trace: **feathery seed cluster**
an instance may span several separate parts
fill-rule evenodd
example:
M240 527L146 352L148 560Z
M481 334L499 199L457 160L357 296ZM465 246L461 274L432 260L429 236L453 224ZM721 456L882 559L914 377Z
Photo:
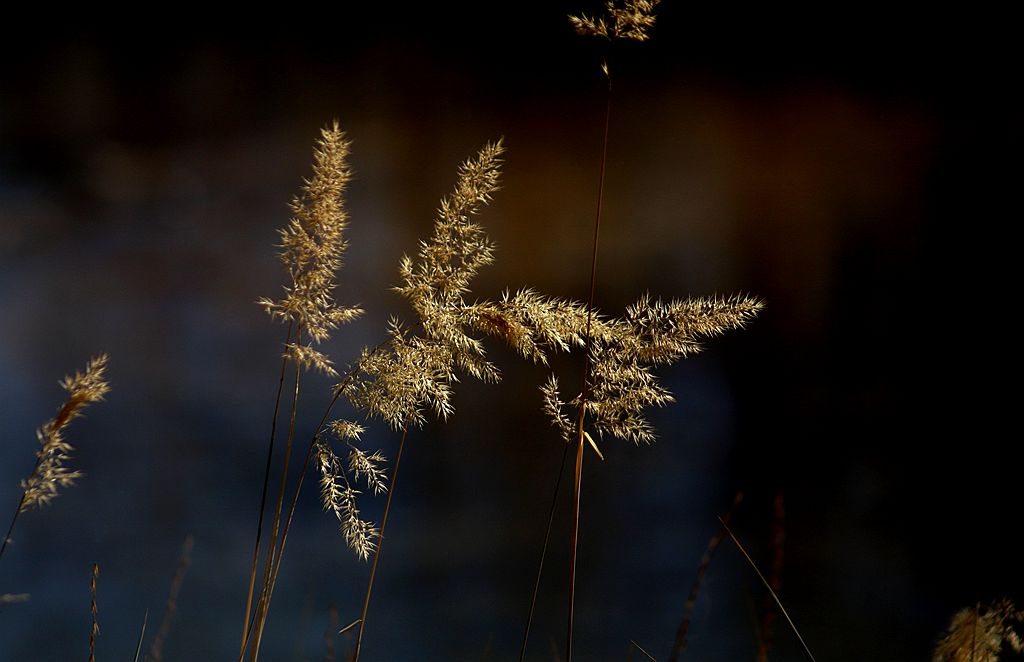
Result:
M591 18L584 15L578 16L569 16L570 23L579 35L603 37L610 40L623 39L646 41L649 37L648 31L655 23L654 10L661 0L607 0L605 5L606 17Z
M933 662L997 662L1004 645L1008 646L1018 653L1024 652L1024 642L1010 624L1024 624L1024 611L1018 610L1010 599L1002 599L984 607L964 608L954 615L947 634L939 641L933 653Z
M413 328L391 319L386 342L363 352L335 389L359 411L388 423L395 431L426 424L428 410L443 420L453 413L452 398L458 370L487 383L500 381L500 370L487 360L484 343L474 333L500 338L525 358L546 365L550 354L586 348L589 329L591 369L586 413L597 432L639 442L651 442L655 435L642 410L673 401L672 395L658 383L651 369L700 351L700 340L743 326L761 310L761 301L743 296L663 302L644 296L620 318L606 318L579 302L548 297L529 289L503 293L501 300L467 302L471 282L481 268L494 262L494 246L482 226L474 220L499 187L502 141L487 145L459 167L455 189L441 200L430 240L422 241L415 260L404 255L399 266L400 285L393 289L409 302L418 319ZM344 242L340 234L346 224L340 198L349 174L345 161L348 145L335 125L319 141L313 180L305 185L303 198L294 204L295 217L283 234L285 249L282 256L294 280L282 302L260 301L272 315L298 323L319 343L329 331L362 311L337 307L331 293ZM369 454L353 445L364 428L353 422L340 420L330 424L329 430L348 447L348 467L334 452L322 431L315 440L324 506L337 515L347 544L364 560L374 550L377 527L360 517L354 484L359 480L376 494L386 491L385 458L378 452ZM582 406L580 395L564 403L554 375L542 388L544 408L566 442L574 437L574 426L566 408ZM649 15L655 2L627 2L625 10L614 9L615 34L634 39L648 24L636 17ZM289 358L308 368L331 369L329 360L309 345L289 344Z
M73 448L63 437L63 431L71 421L80 416L85 406L93 402L101 401L111 388L105 378L108 356L103 354L89 361L83 372L76 372L74 376L67 376L60 384L69 394L69 398L60 408L56 416L41 427L36 433L42 448L37 452L38 462L31 476L21 483L24 495L21 505L22 512L33 506L47 505L58 493L58 488L71 486L75 480L82 476L81 472L68 469L64 464Z

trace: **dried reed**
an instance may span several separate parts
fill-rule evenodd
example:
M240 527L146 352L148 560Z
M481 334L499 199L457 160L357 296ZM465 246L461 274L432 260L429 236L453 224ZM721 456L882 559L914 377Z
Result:
M62 404L54 418L46 422L36 433L41 447L38 452L35 466L30 476L21 483L22 493L7 531L0 545L0 558L4 555L19 514L33 506L40 507L49 504L58 494L58 488L70 486L83 475L80 471L70 470L65 464L74 448L64 439L63 432L70 422L81 415L85 406L91 403L101 401L111 388L105 377L108 360L107 354L101 354L88 362L83 372L77 372L72 376L67 376L59 383L69 394L68 400Z

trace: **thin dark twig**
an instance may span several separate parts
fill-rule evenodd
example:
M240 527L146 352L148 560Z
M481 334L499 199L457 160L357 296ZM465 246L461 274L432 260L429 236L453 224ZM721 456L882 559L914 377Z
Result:
M569 604L567 626L566 653L566 662L572 662L572 654L574 630L574 609L580 510L584 445L584 426L589 390L592 342L591 328L596 287L597 263L604 188L606 173L611 104L611 79L606 65L604 69L607 81L606 107L596 213L592 249L592 259L588 300L583 382L582 386L578 422L578 439L574 478L572 538L569 576Z
M650 660L653 662L657 662L656 658L655 658L636 642L634 640L630 640L630 644L638 650Z
M793 631L801 645L803 651L807 658L812 662L816 662L814 657L779 598L746 550L725 522L720 519L723 527L734 543L750 565L769 592L775 603Z
M771 540L772 552L771 573L769 579L772 589L777 593L781 590L784 555L785 531L785 513L783 493L781 491L776 494L773 504L773 514ZM776 619L776 613L770 601L766 600L762 611L757 662L767 662L769 652L773 644L774 626Z
M551 533L558 497L570 446L567 442L563 447L563 452L552 497L543 545L537 572L534 588L532 593L529 611L522 642L519 662L524 662L530 631L534 615L545 560Z
M351 662L358 662L366 618L377 569L385 538L385 530L387 523L398 474L399 466L408 432L410 420L408 418L404 426L396 457L381 523L380 533L373 560L364 600L363 608L357 631L354 651Z
M10 537L17 521L25 501L26 495L26 491L23 490L20 499L9 526L0 546L0 558L1 558L11 539ZM35 473L36 469L41 461L41 457L37 456L37 459L31 475Z
M239 661L243 657L248 640L251 623L250 615L257 571L260 545L262 540L262 529L266 507L276 430L287 365L287 357L283 355L281 366L272 419L261 497L260 507L256 532L248 591ZM286 336L286 345L290 342L294 323L290 320Z
M668 662L676 662L685 649L693 611L705 575L715 553L727 534L723 525L710 539L703 555L685 605L684 614L676 633L674 645ZM739 492L735 495L732 506L721 520L726 524L730 521L743 499L743 493Z
M144 617L136 647L135 653L133 658L133 662L138 662L141 653L141 649L143 644L148 620L148 609L146 609L144 613Z
M178 597L186 575L191 564L191 555L194 544L194 537L190 534L185 537L182 546L174 576L171 582L165 607L157 633L147 655L147 661L158 662L162 659L162 651L164 643L168 637L173 620L176 614Z

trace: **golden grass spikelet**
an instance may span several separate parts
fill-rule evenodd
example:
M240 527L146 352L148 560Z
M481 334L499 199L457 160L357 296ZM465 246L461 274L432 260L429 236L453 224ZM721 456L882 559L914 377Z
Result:
M588 412L595 417L595 428L602 434L608 433L619 438L646 443L654 441L653 430L643 415L644 408L650 405L662 406L674 401L673 395L659 384L650 368L670 363L700 351L700 339L720 334L727 330L741 328L761 310L763 303L755 298L739 295L726 298L703 298L662 302L645 295L626 310L623 319L599 323L607 329L604 334L594 339L591 350L591 393L586 404Z
M568 443L574 438L576 431L570 419L563 412L565 404L560 397L558 379L552 374L548 381L540 388L543 394L544 410L548 415L564 441Z
M626 309L625 319L635 338L635 344L628 349L635 352L638 360L658 365L668 363L700 351L699 339L717 336L728 330L741 328L754 318L763 307L763 302L740 294L726 298L701 298L663 302L659 300L652 301L649 295L644 295L639 301Z
M355 480L364 479L375 495L379 495L387 491L387 474L380 466L386 461L379 450L370 455L349 443L349 469Z
M55 417L43 425L36 433L42 448L37 452L38 462L30 477L20 483L24 494L20 508L21 512L33 506L44 506L58 495L58 488L71 486L75 480L82 476L81 472L69 470L64 464L73 448L63 437L63 431L71 421L80 416L85 406L93 402L101 401L110 389L105 377L108 360L106 353L90 360L83 371L64 378L59 384L69 393L69 398L59 409Z
M365 428L355 422L341 419L330 422L328 427L335 436L342 440L358 440L361 434L365 432Z
M277 302L263 297L257 301L272 317L296 323L316 343L322 343L338 325L353 320L364 312L359 307L340 307L334 297L336 273L342 264L342 258L347 245L344 235L348 222L348 215L344 205L344 193L351 176L348 161L350 144L336 122L331 127L323 129L314 151L313 177L303 185L301 194L293 199L291 206L293 216L286 227L281 230L280 258L290 274L291 284L284 286L284 297ZM297 345L289 349L289 355L304 365L329 372L329 365L309 346Z
M341 461L322 438L318 437L316 441L317 459L321 474L321 496L325 509L333 511L340 523L340 528L347 545L362 560L367 560L374 550L376 545L377 531L373 524L362 520L356 502L356 496L360 493L350 485Z
M462 301L462 295L468 292L468 284L480 268L493 262L494 247L481 226L471 221L499 187L501 156L504 151L503 140L483 146L475 158L469 159L459 166L457 182L451 194L441 200L431 240L420 242L419 261L415 263L407 256L403 256L400 266L400 275L405 284L394 289L412 304L423 320L429 319L432 311L439 307L450 307L453 303Z
M302 366L307 370L312 368L330 377L336 377L338 374L331 361L328 357L311 346L293 343L286 343L283 356Z
M385 346L372 351L364 350L357 364L354 377L339 386L356 407L387 422L397 431L409 423L421 426L427 421L423 409L430 408L442 420L453 412L451 384L457 381L455 367L486 383L500 380L499 370L486 360L483 342L466 334L466 329L473 327L474 317L464 300L470 282L480 268L493 262L494 247L483 228L472 220L498 189L503 143L499 141L485 145L476 156L460 164L456 185L452 192L441 200L431 240L421 242L416 261L404 255L398 268L402 285L392 288L408 301L416 313L424 333L423 337L410 335L402 324L393 319L389 323L389 338Z
M503 339L525 358L547 365L547 353L551 351L568 352L574 347L581 348L585 346L587 311L585 306L577 302L543 296L529 289L523 289L512 295L506 291L500 301L473 304L466 309L471 324L475 329Z
M663 302L644 295L626 310L622 318L606 318L595 312L592 317L590 331L592 336L590 386L586 407L597 432L648 444L654 440L654 431L643 414L644 407L654 405L661 406L674 401L672 394L660 385L651 370L701 351L700 340L742 327L756 316L763 306L762 301L746 296L701 298ZM546 300L529 291L515 295L519 299L514 306L506 296L497 312L487 311L491 316L502 320L502 328L513 329L515 339L529 350L533 347L521 339L543 338L544 346L562 349L585 345L587 309L584 305L572 301ZM563 411L567 404L559 395L557 380L553 377L542 389L545 411L566 442L577 435ZM570 402L579 408L579 396Z
M1000 653L1005 645L1019 653L1024 651L1024 643L1011 624L1024 624L1024 612L1017 610L1012 601L1004 598L985 607L965 608L955 614L950 624L948 632L938 643L933 653L933 662L998 662Z
M344 387L348 397L355 406L386 422L395 430L399 430L408 422L421 426L427 422L423 412L424 405L432 408L438 417L444 419L453 412L451 401L452 393L450 384L456 380L452 369L454 358L449 347L437 341L408 335L405 329L395 319L390 324L390 342L384 351L370 352L365 349L359 362L359 374Z
M606 15L603 17L591 18L584 15L578 16L569 16L570 23L578 34L584 36L599 36L610 40L625 39L645 42L649 37L648 32L655 22L654 10L661 0L607 0L605 4Z

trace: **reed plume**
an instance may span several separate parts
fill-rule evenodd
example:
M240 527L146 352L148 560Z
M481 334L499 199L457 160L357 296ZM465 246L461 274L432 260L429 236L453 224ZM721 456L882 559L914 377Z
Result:
M59 384L69 393L68 400L62 404L54 418L46 422L36 432L41 448L36 454L37 458L35 466L30 476L21 482L22 493L6 534L0 544L0 558L6 549L19 515L33 506L40 507L49 504L58 494L60 488L72 486L83 474L66 466L74 447L64 438L64 432L70 422L80 416L87 405L102 400L111 388L105 377L108 360L107 354L101 354L88 362L84 370L64 378Z
M593 18L582 15L569 17L570 23L578 34L585 36L597 36L611 40L622 39L638 41L645 41L650 37L648 32L655 22L654 10L661 0L607 0L605 4L605 16Z
M291 278L280 300L262 298L257 301L272 317L288 323L272 423L253 554L240 656L244 656L253 624L255 633L251 656L257 658L260 638L284 544L283 540L277 546L295 429L301 368L317 370L331 376L338 374L330 359L315 347L328 339L331 332L341 324L357 318L364 311L354 306L342 306L335 300L336 272L341 266L347 243L344 234L349 219L344 204L344 192L351 178L348 157L350 144L335 121L330 127L322 129L314 151L313 174L291 203L292 217L280 234L280 259ZM261 588L255 611L250 615L261 543L278 417L288 361L295 365L291 405L291 414Z
M58 488L71 486L83 474L64 465L74 448L64 439L63 432L70 422L81 415L85 406L91 403L101 401L109 391L109 385L104 377L109 357L103 354L89 361L83 372L76 372L74 376L65 377L60 384L69 394L68 400L63 404L54 418L47 422L36 432L41 448L37 453L38 462L30 477L21 483L24 495L19 509L23 511L34 506L45 506L58 495Z
M307 368L314 368L330 375L336 374L331 361L313 346L326 341L337 326L355 319L365 311L356 306L347 307L337 304L333 292L336 287L336 273L341 268L343 256L349 242L343 237L348 224L348 215L343 203L344 192L351 178L348 162L350 143L335 121L330 128L323 129L314 152L313 177L303 185L301 194L293 199L291 206L293 215L287 226L281 230L280 259L289 273L291 284L284 286L284 296L276 301L264 297L257 301L273 318L293 323L312 339L307 344L297 340L286 344L286 356Z

